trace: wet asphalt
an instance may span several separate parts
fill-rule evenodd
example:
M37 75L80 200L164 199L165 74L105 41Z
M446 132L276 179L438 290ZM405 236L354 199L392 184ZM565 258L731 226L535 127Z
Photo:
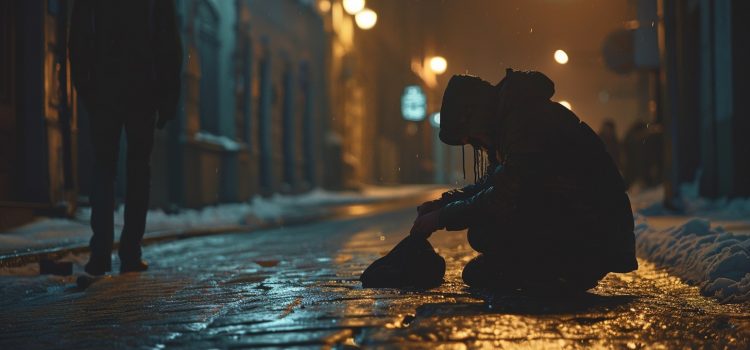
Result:
M444 285L428 291L411 291L362 289L357 277L370 262L384 254L407 233L415 213L413 207L399 206L372 214L271 230L200 237L146 246L144 256L151 264L150 271L109 277L82 291L75 286L75 277L33 276L0 276L0 349L55 348L92 349L119 348L161 349L166 348L422 348L426 349L503 348L561 349L613 348L617 349L750 348L750 305L723 305L699 295L698 289L687 285L644 260L638 272L608 275L590 294L575 298L538 298L491 294L468 290L460 279L461 267L475 255L465 241L465 232L437 232L430 240L448 264Z

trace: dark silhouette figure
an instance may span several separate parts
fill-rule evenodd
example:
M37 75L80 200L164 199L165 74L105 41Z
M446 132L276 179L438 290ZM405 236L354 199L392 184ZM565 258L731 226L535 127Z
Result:
M440 140L451 145L470 144L485 151L489 159L487 167L475 165L475 169L486 170L476 184L444 193L441 198L421 205L410 235L426 237L438 229L459 230L468 229L468 240L471 247L482 254L464 266L463 279L469 286L512 291L522 290L529 293L555 294L578 293L594 287L608 272L628 272L637 268L634 250L633 218L624 182L603 143L591 129L566 108L550 100L554 92L554 83L540 72L517 72L509 69L506 76L496 87L473 76L453 76L445 90L441 112Z
M652 187L661 183L663 174L662 158L663 152L663 129L661 125L656 123L635 122L627 132L624 139L625 153L623 169L626 185L631 186L637 183L645 187Z
M72 73L76 88L90 115L91 137L94 158L93 183L91 197L91 224L93 236L90 242L91 256L85 269L91 275L101 275L111 270L111 254L113 247L114 223L114 184L117 166L121 131L125 130L127 143L125 221L121 236L119 251L122 272L146 270L148 266L141 258L141 243L145 228L150 186L150 158L154 137L154 125L162 128L167 121L175 117L179 93L182 52L176 21L174 2L170 0L76 0L72 15L69 44Z
M605 120L602 124L598 134L604 145L607 151L620 170L621 168L621 160L620 143L617 136L616 126L613 120L609 119L605 119Z

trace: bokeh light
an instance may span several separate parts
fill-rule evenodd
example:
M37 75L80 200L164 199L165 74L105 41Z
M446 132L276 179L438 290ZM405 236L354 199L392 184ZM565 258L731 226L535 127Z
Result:
M437 74L441 74L445 72L447 69L447 63L446 59L440 56L436 56L431 58L429 62L430 68L433 72Z
M556 50L554 54L554 58L557 63L561 64L565 64L567 63L569 59L568 55L565 51L561 50Z
M330 10L332 6L330 0L320 0L318 3L318 8L321 13L328 13Z
M373 28L377 22L377 14L373 11L369 9L365 9L355 14L355 21L357 25L360 29L367 30Z
M569 102L565 100L561 100L561 101L557 102L562 105L568 109L572 111L572 106Z
M355 15L361 11L364 10L365 6L365 0L344 0L343 3L344 10L349 14L351 15Z

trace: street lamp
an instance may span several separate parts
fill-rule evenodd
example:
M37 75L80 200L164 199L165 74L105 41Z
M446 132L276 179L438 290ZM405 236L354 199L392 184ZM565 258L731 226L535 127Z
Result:
M355 15L361 11L365 8L365 0L344 0L343 3L344 10L349 14L351 15Z
M554 54L554 58L556 62L563 65L567 63L569 59L568 55L567 54L564 50L556 50Z
M356 13L355 17L355 21L358 27L364 30L368 30L374 27L377 21L377 14L373 11L366 8Z
M429 64L431 70L435 73L439 75L445 72L447 68L447 63L446 59L440 56L435 56L430 59Z

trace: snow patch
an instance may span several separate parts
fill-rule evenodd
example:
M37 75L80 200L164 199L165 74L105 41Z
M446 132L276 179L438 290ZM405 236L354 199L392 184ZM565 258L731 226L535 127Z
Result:
M204 132L197 132L194 137L195 140L212 144L219 146L228 151L239 151L244 146L240 143L228 137L220 135L215 135L210 133Z
M638 254L664 268L689 283L698 285L704 295L717 298L723 302L750 302L750 236L728 232L721 227L712 227L710 220L703 218L693 218L681 225L661 230L654 229L648 225L647 218L639 215L636 221L636 243Z
M439 188L431 185L414 185L391 187L363 187L361 191L332 192L317 188L304 194L292 195L284 195L276 194L270 197L255 196L249 202L224 204L195 209L185 209L175 214L168 214L159 209L148 211L145 237L152 237L171 233L175 231L199 230L233 226L254 227L268 223L280 223L286 220L311 218L321 214L328 207L338 205L370 203L384 200L404 198ZM89 225L91 208L79 208L74 220L42 218L23 226L0 233L0 254L20 254L46 248L62 248L86 246L91 236ZM120 231L124 223L124 206L120 206L115 213L115 221L116 231Z

